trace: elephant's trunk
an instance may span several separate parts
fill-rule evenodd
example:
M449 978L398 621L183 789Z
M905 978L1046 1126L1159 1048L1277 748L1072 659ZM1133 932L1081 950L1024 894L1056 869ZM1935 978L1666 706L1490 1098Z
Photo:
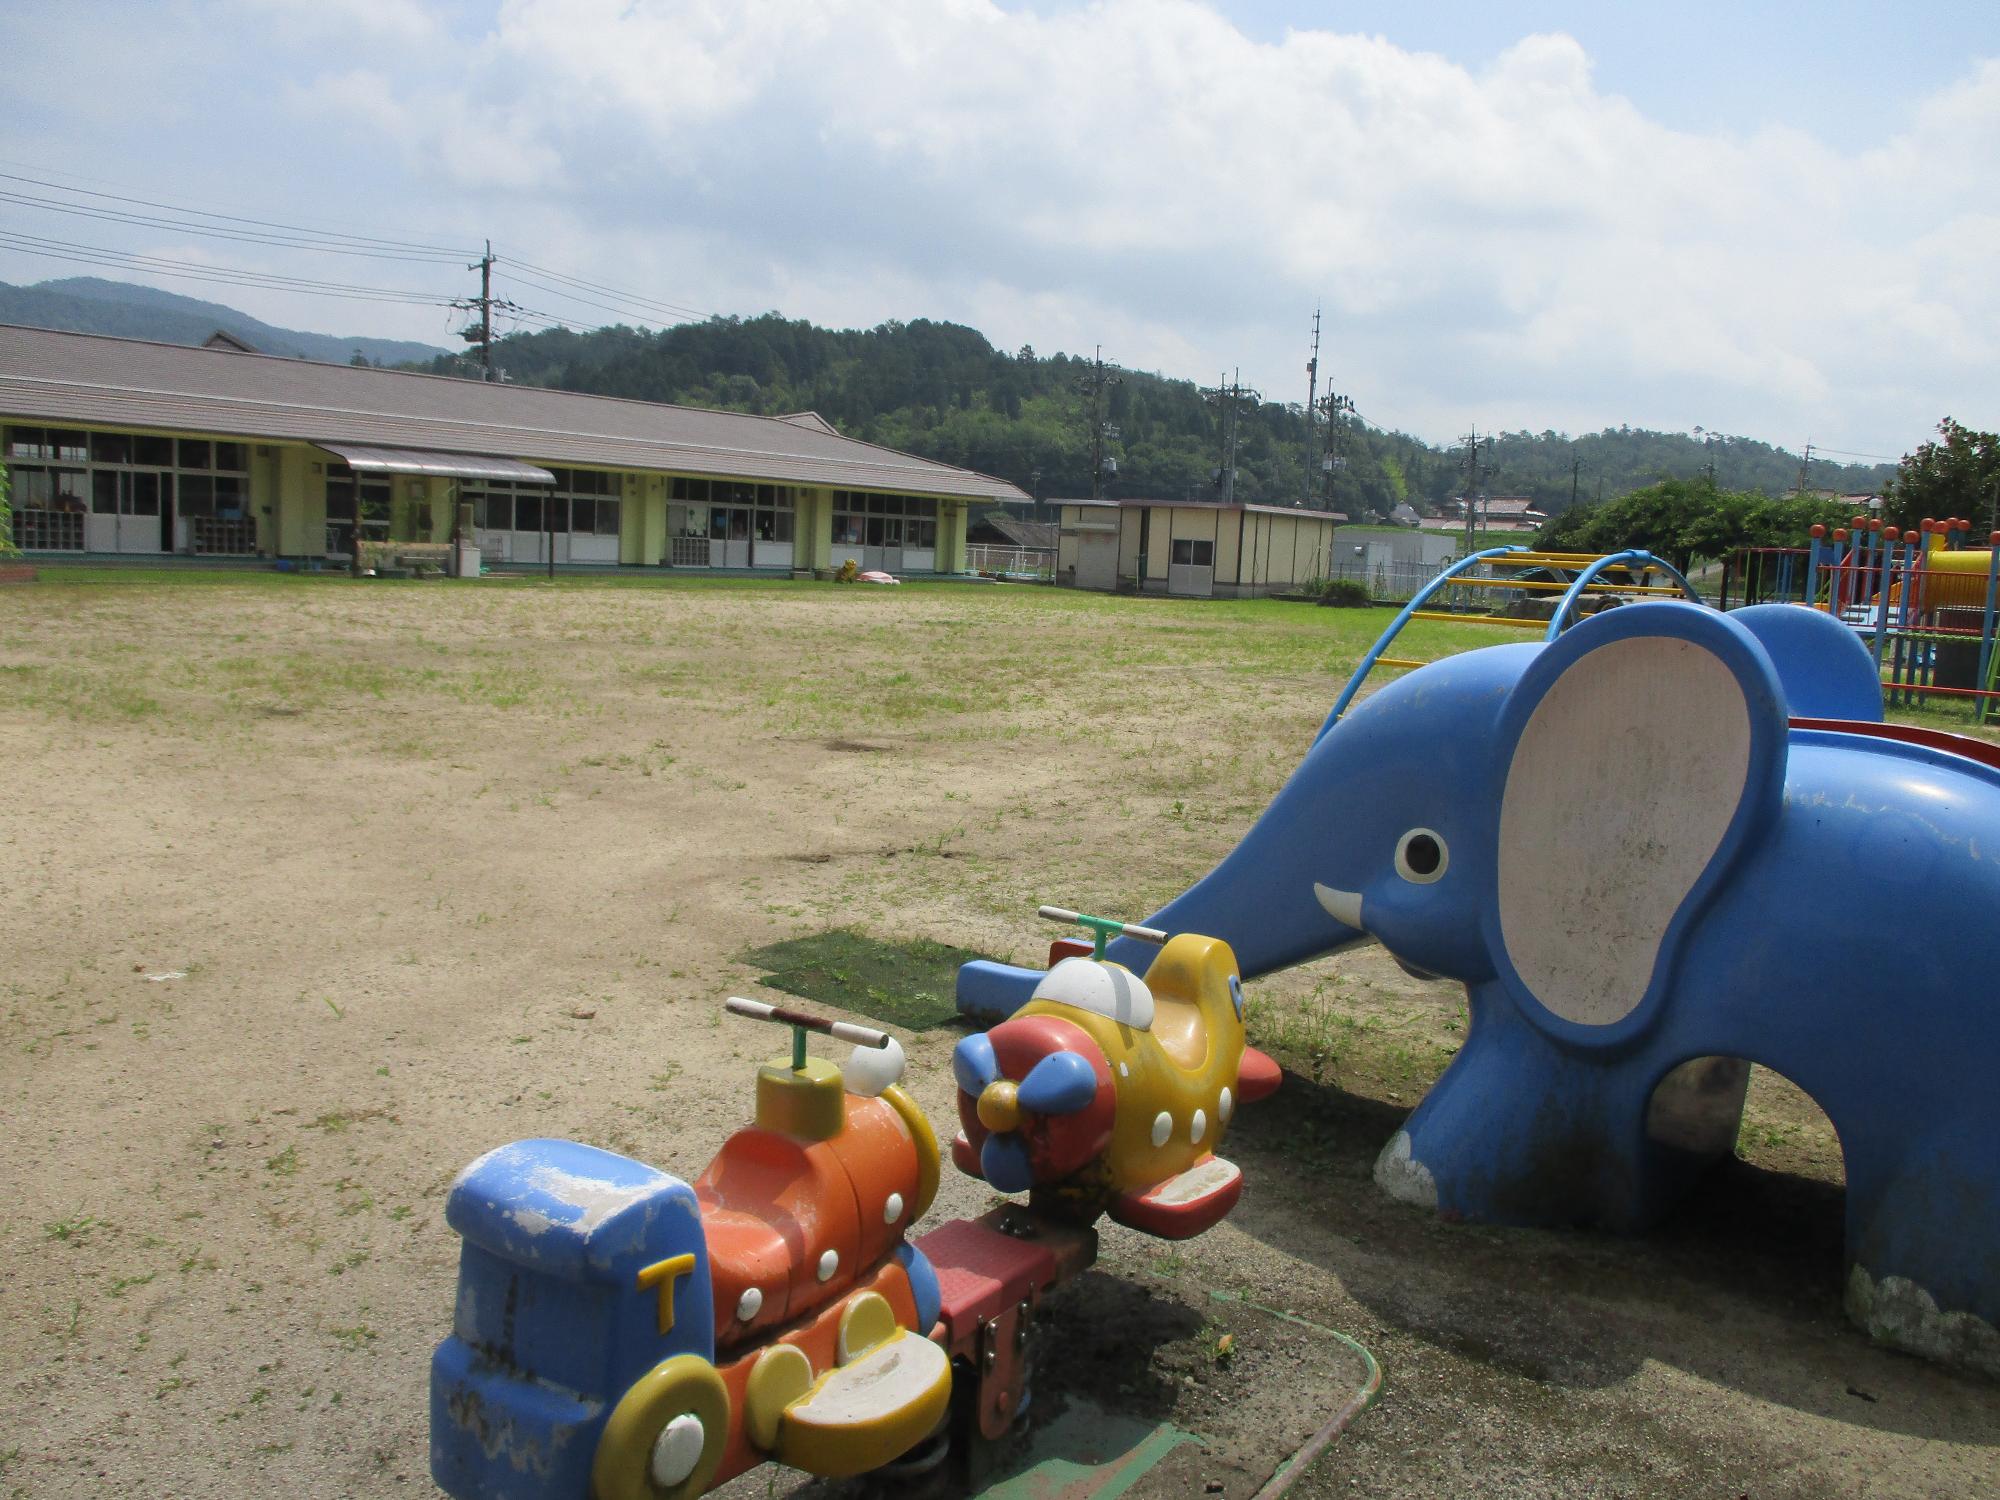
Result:
M1310 872L1301 868L1291 878L1276 878L1253 857L1246 860L1257 829L1251 839L1202 880L1142 923L1171 933L1196 932L1229 942L1245 980L1294 965L1361 941L1368 934L1329 915L1315 895ZM1142 974L1157 950L1130 938L1111 943L1106 955Z
M1191 932L1226 940L1234 952L1245 980L1305 961L1359 941L1368 935L1331 917L1314 894L1315 861L1327 849L1326 799L1310 775L1296 774L1238 846L1205 877L1142 923L1175 934ZM1043 971L976 960L958 971L957 1000L961 1012L980 1018L1005 1017L1027 1002ZM1141 941L1122 937L1109 945L1106 956L1143 975L1158 949Z

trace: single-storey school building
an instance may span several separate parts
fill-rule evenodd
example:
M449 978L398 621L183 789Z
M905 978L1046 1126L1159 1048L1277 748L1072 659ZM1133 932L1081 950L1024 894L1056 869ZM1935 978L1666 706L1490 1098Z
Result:
M1056 582L1081 588L1105 590L1127 589L1192 597L1252 597L1292 589L1329 574L1337 515L1326 512L1248 503L1229 504L1133 498L1117 500L1067 499L1060 501Z
M462 502L471 504L477 544L488 563L653 566L812 574L854 563L905 575L965 572L967 507L1029 497L1003 480L844 437L814 413L767 417L255 354L0 325L0 454L11 472L16 544L34 557L171 554L344 561L361 541L442 542L451 539Z

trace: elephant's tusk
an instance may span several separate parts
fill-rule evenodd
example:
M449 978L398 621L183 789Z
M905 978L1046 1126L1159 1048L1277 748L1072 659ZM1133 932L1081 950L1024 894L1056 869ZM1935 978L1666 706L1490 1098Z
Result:
M1314 895L1324 910L1338 921L1351 928L1363 931L1362 914L1362 898L1361 893L1337 890L1316 882L1313 886Z

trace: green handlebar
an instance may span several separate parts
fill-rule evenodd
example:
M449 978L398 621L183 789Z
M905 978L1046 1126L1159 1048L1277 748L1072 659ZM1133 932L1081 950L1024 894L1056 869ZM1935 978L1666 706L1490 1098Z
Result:
M1078 925L1090 931L1094 941L1094 960L1104 960L1108 939L1113 936L1124 936L1158 944L1167 943L1169 933L1116 919L1099 917L1043 904L1038 909L1038 914L1051 920Z

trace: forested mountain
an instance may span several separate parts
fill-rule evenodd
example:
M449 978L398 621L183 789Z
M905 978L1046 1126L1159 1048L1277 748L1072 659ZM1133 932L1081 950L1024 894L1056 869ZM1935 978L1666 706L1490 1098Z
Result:
M20 286L0 283L0 322L69 331L199 346L220 328L262 353L347 364L357 352L372 363L395 363L428 360L440 354L435 346L404 340L339 336L275 327L230 307L140 285L92 277L73 277Z
M768 315L691 323L652 333L619 326L581 334L563 329L511 336L496 345L496 361L510 380L582 392L774 414L814 410L847 434L1002 477L1042 497L1090 493L1089 359L998 351L971 328L925 320L840 331ZM1729 437L1706 447L1690 436L1622 428L1573 438L1551 432L1500 434L1482 454L1488 494L1531 496L1552 514L1570 505L1574 459L1578 500L1615 496L1665 477L1697 477L1712 460L1717 483L1732 489L1785 493L1798 485L1799 459L1763 443ZM1160 498L1213 497L1221 461L1221 414L1192 381L1119 370L1120 382L1103 392L1103 417L1116 431L1104 447L1118 467L1107 494ZM1460 455L1393 431L1351 424L1342 432L1345 463L1334 470L1332 506L1357 518L1383 515L1405 500L1426 513L1463 488ZM1236 498L1287 505L1307 494L1307 471L1320 472L1300 405L1271 402L1244 411L1239 424ZM1839 466L1815 460L1809 484L1842 492L1878 491L1892 467ZM467 373L466 361L445 356L427 367L439 373Z
M1091 493L1090 360L997 350L975 329L926 320L839 331L769 314L752 318L719 318L653 332L618 326L582 333L561 329L510 336L496 346L497 361L509 380L575 391L771 414L816 410L846 434L1002 477L1043 498ZM1727 489L1784 494L1799 484L1799 457L1748 439L1722 438L1705 445L1688 435L1621 428L1573 437L1553 432L1497 434L1482 450L1482 490L1491 495L1530 495L1545 512L1560 513L1572 502L1615 497L1665 478L1696 478L1713 463L1715 483ZM401 341L341 337L276 328L225 306L137 285L81 276L21 288L0 283L0 321L196 344L221 327L264 352L346 362L353 356L458 376L477 373L468 358ZM1222 410L1192 381L1120 369L1101 395L1110 496L1214 499L1223 458ZM1461 452L1438 449L1407 434L1350 422L1343 424L1329 503L1357 519L1383 516L1404 501L1427 515L1466 487ZM1241 410L1235 465L1237 498L1268 503L1325 502L1324 473L1300 403L1268 402ZM1814 460L1808 487L1848 493L1880 491L1893 466L1842 466Z

